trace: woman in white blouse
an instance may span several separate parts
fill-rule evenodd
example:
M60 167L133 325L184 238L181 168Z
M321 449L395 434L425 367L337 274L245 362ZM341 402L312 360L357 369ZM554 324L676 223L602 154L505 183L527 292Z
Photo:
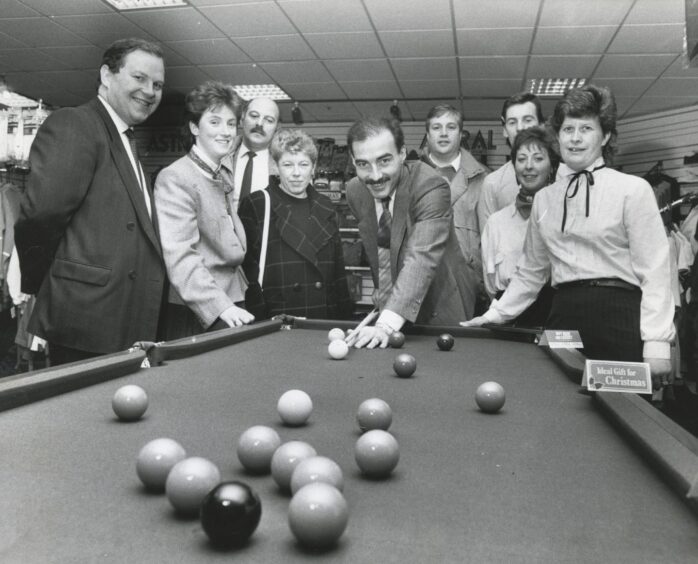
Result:
M514 202L491 215L487 222L481 238L485 288L492 299L500 299L516 272L517 264L522 255L526 231L535 194L554 180L559 161L555 139L545 127L533 127L522 131L517 135L512 146L511 157L520 189ZM554 291L548 283L542 288L535 302L512 321L515 326L540 327L544 325L550 311Z
M649 362L655 387L665 383L671 369L670 345L674 338L674 307L671 292L668 243L654 194L649 184L641 178L621 173L609 167L617 136L615 100L609 89L588 85L569 91L556 107L550 123L557 134L562 161L557 181L539 192L534 199L522 257L515 275L501 299L497 300L484 315L461 325L468 326L505 322L516 317L533 302L550 273L552 285L557 289L546 328L579 330L586 356L594 359Z

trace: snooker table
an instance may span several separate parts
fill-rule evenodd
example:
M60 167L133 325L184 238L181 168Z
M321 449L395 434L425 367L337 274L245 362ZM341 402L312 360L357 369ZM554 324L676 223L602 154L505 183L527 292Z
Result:
M305 562L396 563L698 563L698 523L695 500L698 465L698 441L636 395L579 393L580 355L574 351L555 351L534 345L529 331L413 327L402 350L352 350L344 361L328 358L326 332L342 321L274 320L143 348L9 378L0 383L0 562L7 564L61 562L196 563L231 561L269 563ZM270 476L246 476L235 455L238 436L251 425L272 425L284 440L305 439L321 454L333 458L344 470L350 524L336 547L321 553L297 545L286 522L289 497L279 492ZM239 550L223 551L210 546L198 521L176 515L163 494L146 493L135 474L135 460L141 446L159 436L178 440L191 456L204 456L218 465L223 479L240 479L251 485L262 498L262 521L248 544ZM360 401L377 396L389 402L395 415L390 430L400 443L401 459L391 478L377 482L360 476L352 452L359 433L354 417ZM151 401L143 420L131 423L118 422L110 407L114 391L129 382L143 386ZM282 426L276 412L277 397L293 387L310 393L315 408L307 426L296 428ZM475 388L486 379L499 381L508 393L505 407L497 414L482 414L474 403ZM392 361L398 352L408 352L418 359L414 377L402 380L393 374ZM435 336L447 330L457 338L451 352L438 351ZM151 367L140 368L147 357Z

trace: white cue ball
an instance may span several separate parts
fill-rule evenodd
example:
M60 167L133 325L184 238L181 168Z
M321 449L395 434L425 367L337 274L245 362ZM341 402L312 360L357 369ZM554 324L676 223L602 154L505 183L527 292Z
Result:
M345 358L348 354L349 350L347 343L343 340L334 340L329 344L328 348L328 352L331 358L336 360L340 360Z
M331 342L335 340L344 340L345 336L345 332L342 329L338 328L334 328L330 330L328 334L328 338L329 342Z

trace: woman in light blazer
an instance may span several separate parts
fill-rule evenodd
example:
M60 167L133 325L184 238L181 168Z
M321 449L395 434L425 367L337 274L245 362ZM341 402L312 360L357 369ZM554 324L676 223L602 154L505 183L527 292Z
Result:
M235 139L237 118L240 102L232 87L218 82L206 82L188 93L185 103L188 127L194 142L188 154L161 171L156 180L154 193L164 258L170 283L166 320L165 335L168 340L213 330L251 323L255 318L243 307L247 281L241 266L246 250L245 230L232 207L233 171L229 155Z

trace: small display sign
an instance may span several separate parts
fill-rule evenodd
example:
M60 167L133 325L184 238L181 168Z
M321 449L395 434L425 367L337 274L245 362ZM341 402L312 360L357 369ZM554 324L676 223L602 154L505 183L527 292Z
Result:
M647 394L652 394L652 383L649 363L587 360L583 379L586 383L587 389L591 391L616 392Z
M556 348L579 349L583 348L583 344L579 332L576 330L545 330L539 341L539 346L547 346L551 348Z

